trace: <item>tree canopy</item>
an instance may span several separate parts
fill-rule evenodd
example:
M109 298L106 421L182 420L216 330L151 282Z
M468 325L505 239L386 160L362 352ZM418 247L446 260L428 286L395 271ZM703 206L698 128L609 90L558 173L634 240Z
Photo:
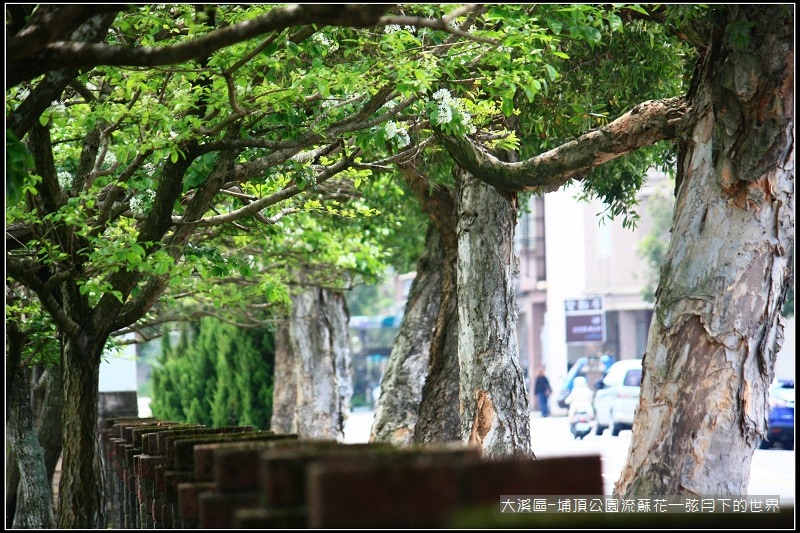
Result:
M504 193L545 192L578 181L586 195L603 197L611 215L630 215L642 175L634 170L663 158L669 147L643 153L640 148L688 135L695 87L682 88L695 49L701 61L709 57L709 36L724 30L725 45L741 51L749 45L751 26L743 19L716 26L715 10L698 4L657 6L572 4L240 5L149 4L145 5L7 5L6 144L7 148L6 273L12 285L33 293L64 341L66 408L83 413L94 398L100 354L108 336L160 312L188 303L219 313L236 308L256 321L287 301L287 286L310 262L313 282L341 287L380 271L389 258L379 243L393 242L412 251L422 237L413 217L406 218L410 195L394 179L395 162L416 165L417 188L450 182L454 162ZM95 424L87 420L65 454L65 482L89 476ZM96 527L94 495L64 495L75 500L61 520L65 527ZM505 162L499 151L521 150L520 162ZM520 110L530 110L533 120L520 120ZM598 72L597 78L579 76L582 70ZM614 172L605 163L618 160Z
M352 6L340 12L323 5L194 6L179 4L113 8L91 13L80 6L39 6L10 42L7 138L9 161L9 274L36 291L63 331L76 331L52 294L56 285L68 281L107 324L102 328L113 332L139 321L157 301L162 308L173 298L209 297L218 309L230 301L240 307L254 297L283 303L292 259L311 257L336 279L331 266L371 277L381 268L376 242L404 232L402 189L391 180L391 163L426 150L428 167L438 160L430 123L453 136L474 132L491 147L518 147L519 140L503 121L514 114L517 95L553 114L524 135L540 147L559 140L558 123L605 124L622 96L582 106L562 96L575 88L558 71L572 67L569 52L600 46L603 32L620 30L623 21L614 10L580 7L498 5L481 9L455 6ZM626 211L635 187L599 181L595 189L612 203L615 214ZM342 218L358 217L361 225L347 237L325 238ZM643 26L637 31L657 51L664 33ZM92 43L84 35L99 24L109 28ZM363 217L378 214L376 207L394 219L369 223ZM431 166L426 176L448 180L449 173ZM41 266L46 266L49 277L43 282ZM240 281L221 285L220 278ZM12 22L21 24L17 8ZM375 24L372 30L352 29Z

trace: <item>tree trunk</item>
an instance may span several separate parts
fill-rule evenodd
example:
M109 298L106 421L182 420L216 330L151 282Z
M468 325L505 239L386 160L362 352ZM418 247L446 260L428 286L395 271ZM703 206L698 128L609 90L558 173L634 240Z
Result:
M412 284L400 328L393 345L387 368L381 381L381 393L376 410L369 441L389 442L398 446L406 446L414 443L423 394L423 388L428 377L432 346L437 328L436 318L440 312L444 272L444 253L441 236L433 224L427 231L425 249L417 264L417 272Z
M441 292L439 308L436 317L434 334L430 347L430 359L427 378L423 387L418 419L415 430L414 441L419 444L461 440L461 416L459 402L460 372L458 354L458 297L456 287L456 265L457 259L456 234L454 224L444 228L440 225L440 232L446 235L441 238L443 253L440 264L436 266L441 272Z
M39 391L37 395L41 398L41 404L34 404L35 423L37 428L38 439L44 451L44 457L47 479L52 480L58 461L61 456L63 437L61 428L63 423L63 408L62 369L61 365L54 365L43 369L35 384L35 389Z
M457 282L458 292L458 348L461 377L460 396L462 439L480 447L487 458L510 456L532 457L530 435L530 414L523 374L520 366L516 335L517 310L515 279L518 272L513 240L516 221L516 195L502 196L493 188L465 172L457 172L458 243Z
M103 484L98 426L99 373L101 354L107 336L101 341L89 338L87 334L81 334L79 345L75 339L66 338L63 353L63 388L64 408L62 472L59 486L58 517L58 527L65 529L88 529L105 528L105 503L103 499Z
M766 428L768 389L774 375L773 365L782 340L781 308L793 276L794 226L793 15L791 6L730 5L727 25L753 23L745 49L724 34L725 24L719 24L710 49L696 75L693 103L695 118L679 152L678 184L671 243L663 269L645 357L641 398L634 425L630 454L614 492L620 495L747 495L752 456Z
M349 409L352 386L350 371L349 334L348 327L349 316L344 296L340 293L317 287L306 287L292 298L292 309L289 330L289 338L296 381L296 409L297 433L301 438L343 440L344 422Z
M7 331L8 338L7 379L8 394L7 415L7 441L9 458L13 465L11 476L7 477L7 483L13 483L14 487L7 487L14 495L11 508L7 510L6 520L15 528L32 529L45 528L53 528L55 524L50 486L46 474L43 450L37 438L31 402L31 368L21 366L21 355L25 337L13 324L9 324Z
M289 322L282 322L275 334L275 361L273 393L273 404L270 428L273 432L288 434L297 432L296 407L297 385L289 338Z
M400 386L392 387L392 393L382 397L392 402L398 412L392 415L406 425L398 433L404 442L426 443L461 440L460 413L458 393L460 375L457 350L457 310L456 273L457 241L455 228L456 214L455 203L452 190L441 185L433 185L432 180L420 173L417 162L397 163L401 174L431 223L431 229L436 235L435 242L429 233L426 240L427 258L423 256L419 263L413 289L436 300L436 306L430 306L427 316L422 316L425 305L407 309L401 328L403 339L425 332L427 338L420 337L418 345L426 344L428 362L420 378L421 390ZM393 348L391 365L401 365L409 351L401 345ZM414 302L423 301L415 296ZM404 395L412 397L404 401Z
M9 450L6 462L6 495L5 499L6 519L6 529L12 529L17 507L18 495L20 476L19 468L17 464L17 460L11 448L11 437L8 438L9 446ZM10 409L13 408L10 397L7 401L7 428L6 432L9 436L11 431L8 421L10 418ZM10 389L6 389L11 395Z

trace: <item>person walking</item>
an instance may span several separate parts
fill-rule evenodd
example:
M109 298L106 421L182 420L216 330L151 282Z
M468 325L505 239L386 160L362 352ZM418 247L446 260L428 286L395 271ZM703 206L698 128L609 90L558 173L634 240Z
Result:
M549 381L545 374L545 366L541 366L538 370L535 382L534 391L541 411L542 417L548 417L550 413L549 406L549 397L552 391Z

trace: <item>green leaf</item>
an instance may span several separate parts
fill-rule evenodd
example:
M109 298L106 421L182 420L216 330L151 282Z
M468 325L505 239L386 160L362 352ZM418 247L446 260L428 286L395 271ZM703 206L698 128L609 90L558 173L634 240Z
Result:
M512 115L514 111L514 93L513 89L500 96L502 100L501 110L504 115L508 117Z
M545 20L548 26L555 35L560 35L563 28L563 24L559 21L555 19L549 18Z
M618 31L622 26L622 21L620 17L613 13L608 16L609 25L610 25L612 31Z
M6 129L6 152L7 168L6 172L7 206L12 206L17 204L22 198L25 179L28 174L34 167L34 162L33 157L28 151L25 145L16 136L11 130Z
M589 26L584 26L582 29L585 37L591 46L598 44L602 38L602 34L596 28Z
M321 78L317 78L316 83L317 81L317 87L321 95L326 98L330 96L330 87L328 83L325 79Z
M291 41L286 41L286 47L289 57L294 57L299 55L302 53L302 49L295 43Z

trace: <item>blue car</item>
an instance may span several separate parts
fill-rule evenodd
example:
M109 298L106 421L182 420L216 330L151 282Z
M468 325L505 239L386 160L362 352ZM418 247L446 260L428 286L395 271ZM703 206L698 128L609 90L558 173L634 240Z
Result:
M760 448L765 449L772 448L776 444L780 444L782 449L793 450L794 444L794 405L795 397L793 380L778 380L770 386L768 427L766 438L761 441Z

